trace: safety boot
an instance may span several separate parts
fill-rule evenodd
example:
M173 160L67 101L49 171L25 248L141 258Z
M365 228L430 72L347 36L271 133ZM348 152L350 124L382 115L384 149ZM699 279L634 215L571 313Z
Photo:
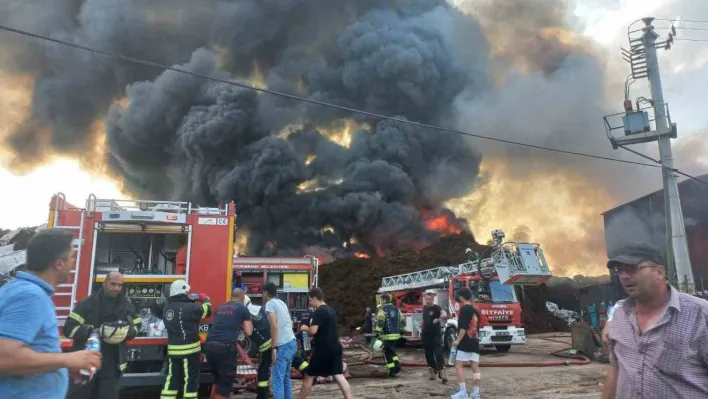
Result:
M435 380L436 378L436 374L434 369L433 368L429 368L429 376L430 380Z
M445 384L449 381L448 380L445 374L445 370L443 369L442 369L438 371L437 376L441 379L443 384Z

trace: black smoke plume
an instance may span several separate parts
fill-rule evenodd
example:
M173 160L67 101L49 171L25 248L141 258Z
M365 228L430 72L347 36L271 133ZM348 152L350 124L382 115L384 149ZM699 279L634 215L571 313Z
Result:
M29 73L35 78L31 115L5 139L19 163L33 163L53 153L81 156L91 152L99 132L92 127L96 121L105 118L105 161L111 174L121 178L127 191L139 198L188 200L207 206L234 200L238 213L238 226L249 232L250 254L300 254L306 248L324 248L336 257L356 252L379 253L398 248L417 248L440 237L442 230L425 225L427 220L442 216L458 230L467 226L442 205L447 200L467 194L473 189L482 156L459 136L271 96L170 71L165 71L13 36L0 53L0 64L6 73ZM60 0L49 2L11 0L0 5L1 23L100 49L174 65L204 74L245 81L260 73L270 89L416 121L452 126L448 109L462 89L484 91L493 87L485 62L489 50L476 21L439 0L368 0L333 2L329 0L137 1L115 0ZM331 135L340 133L351 123L350 143L334 142ZM475 51L458 51L461 41Z

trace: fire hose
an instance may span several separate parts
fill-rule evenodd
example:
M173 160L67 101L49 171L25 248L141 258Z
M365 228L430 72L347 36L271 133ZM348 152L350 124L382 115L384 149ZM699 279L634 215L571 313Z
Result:
M551 353L550 354L558 357L565 358L567 360L531 362L480 362L478 367L543 367L581 365L585 365L591 362L586 356L563 353L573 349L571 346ZM427 362L417 362L403 361L400 366L409 367L428 367ZM372 359L373 355L367 348L365 348L370 354L369 358L362 361L367 364L385 365L384 360L376 360ZM567 344L567 342L556 340L553 338L569 338L566 336L553 335L553 336L540 337L541 339L552 342ZM464 367L471 367L470 363L466 363ZM452 365L446 364L447 367L453 367Z

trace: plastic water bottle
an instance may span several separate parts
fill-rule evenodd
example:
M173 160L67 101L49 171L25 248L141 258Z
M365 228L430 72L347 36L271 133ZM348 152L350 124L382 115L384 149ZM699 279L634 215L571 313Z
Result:
M310 339L307 333L303 331L302 333L303 349L305 351L309 351L311 347Z
M100 353L101 347L100 339L98 333L95 329L89 337L86 344L86 350L93 351L99 351ZM94 375L96 370L93 366L90 370L79 370L82 377L82 382L84 383L88 382Z
M450 354L449 358L448 363L449 366L453 366L455 364L456 358L457 349L453 347L450 350Z

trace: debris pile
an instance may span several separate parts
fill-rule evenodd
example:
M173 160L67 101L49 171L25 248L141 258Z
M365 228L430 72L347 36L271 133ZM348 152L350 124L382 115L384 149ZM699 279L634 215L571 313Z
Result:
M552 302L546 302L546 307L555 317L566 321L569 327L570 326L579 319L579 314L573 310L560 309L558 305Z
M366 307L375 308L375 296L383 277L427 269L439 266L459 264L467 261L464 249L471 248L481 254L487 247L477 243L472 235L468 233L448 236L416 253L412 251L401 251L388 256L369 259L342 259L320 266L320 285L325 292L327 302L338 311L341 326L346 330L362 326ZM528 333L556 331L566 331L568 327L564 320L557 319L546 307L546 287L524 287L522 303L525 327Z
M26 259L25 250L27 247L30 239L37 231L45 226L30 228L21 228L14 230L0 230L0 276L5 276L10 274L18 267L24 265Z

